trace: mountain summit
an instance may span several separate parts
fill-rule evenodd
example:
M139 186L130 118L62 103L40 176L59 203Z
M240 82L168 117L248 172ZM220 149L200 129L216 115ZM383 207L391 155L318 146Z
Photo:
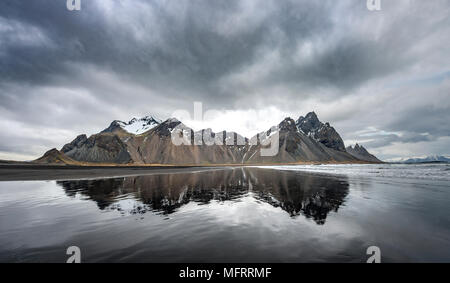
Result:
M304 117L300 116L296 123L298 130L307 135L313 139L321 143L330 148L340 151L345 152L345 148L343 140L337 132L328 122L324 124L318 118L315 112L310 112Z
M236 133L223 131L215 133L210 129L195 131L176 119L172 118L162 121L151 116L138 119L134 118L128 122L115 120L104 130L89 137L83 134L78 136L71 142L63 146L57 160L72 160L79 162L118 164L172 164L176 165L221 164L274 164L308 162L325 162L329 163L344 162L348 163L363 162L382 162L359 147L345 149L342 139L335 129L328 123L322 123L314 112L310 112L304 117L302 116L296 121L288 117L275 126L249 139ZM278 138L271 145L275 149L275 155L265 156L260 152L267 149L268 145L261 142L276 134ZM175 144L172 139L172 134L179 129L183 130L180 133L186 143ZM51 161L56 158L44 158ZM58 152L53 151L53 156Z
M150 130L163 122L158 119L151 116L147 116L138 119L134 118L128 122L125 122L117 120L113 121L108 128L107 128L102 132L113 132L121 129L131 134L137 135L142 134Z

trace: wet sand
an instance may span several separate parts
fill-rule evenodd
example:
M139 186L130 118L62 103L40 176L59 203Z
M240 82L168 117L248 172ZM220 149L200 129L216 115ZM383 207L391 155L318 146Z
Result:
M0 181L20 181L43 180L62 180L85 179L116 177L120 177L142 175L160 174L169 173L197 172L211 170L221 170L225 167L206 167L184 166L110 166L91 166L87 167L81 166L41 165L0 165Z
M381 262L450 262L450 178L445 181L436 181L435 177L449 172L447 166L430 166L384 165L385 170L369 165L356 167L372 174L355 174L347 167L337 166L342 174L311 173L298 170L279 170L271 168L238 167L206 168L103 168L51 169L37 171L40 178L45 174L79 174L144 173L149 175L114 178L101 177L85 180L0 182L0 262L64 262L68 259L67 248L74 245L81 248L81 262L171 262L175 263L198 262L238 262L242 263L297 262L367 262L367 247L376 246L381 250ZM387 170L393 173L387 178L384 174ZM152 174L162 170L164 174ZM181 172L173 174L168 171Z
M72 165L39 164L26 162L8 161L0 160L0 181L21 181L60 180L89 179L104 177L120 177L142 175L172 173L195 172L214 170L222 170L226 168L262 166L301 165L338 164L372 164L369 162L358 162L354 163L344 162L306 162L284 163L243 164L222 164L200 165L113 165L90 165L86 166Z

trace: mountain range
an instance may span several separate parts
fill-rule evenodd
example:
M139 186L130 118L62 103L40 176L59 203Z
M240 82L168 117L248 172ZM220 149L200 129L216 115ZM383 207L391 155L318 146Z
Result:
M443 156L439 155L434 155L430 156L422 157L417 157L405 158L393 161L393 162L398 163L412 164L417 163L450 163L450 158L448 157Z
M210 129L195 131L176 119L172 118L162 121L156 118L149 116L124 122L115 120L104 130L88 137L84 134L78 136L72 141L64 145L60 150L52 149L33 162L48 164L52 163L67 164L132 164L137 165L158 164L181 165L236 164L280 164L309 162L328 163L344 163L381 162L361 146L350 147L346 148L342 139L337 131L328 123L322 123L314 112L310 112L305 117L301 116L296 121L290 118L286 118L277 125L264 132L260 133L249 139L234 132L228 132L224 131L215 133ZM180 137L191 144L176 145L172 140L172 134L179 129ZM261 152L268 149L271 145L276 147L276 153L271 156L264 156ZM276 134L278 143L268 145L266 140Z

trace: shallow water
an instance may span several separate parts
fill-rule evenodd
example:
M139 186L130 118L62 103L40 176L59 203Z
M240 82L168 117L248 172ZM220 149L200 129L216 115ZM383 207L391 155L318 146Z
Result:
M76 246L80 247L82 262L304 262L363 262L367 261L366 249L370 246L379 246L383 262L411 262L450 261L450 180L421 172L409 177L402 174L381 175L364 173L375 169L371 165L351 167L346 165L344 170L333 168L333 172L302 167L232 168L201 172L165 174L90 180L0 182L0 262L66 262L66 247ZM438 171L447 167L435 167Z
M301 171L339 175L354 176L376 177L393 178L412 179L435 180L450 181L450 164L440 163L431 163L427 164L332 164L310 165L271 166L263 167L280 170Z

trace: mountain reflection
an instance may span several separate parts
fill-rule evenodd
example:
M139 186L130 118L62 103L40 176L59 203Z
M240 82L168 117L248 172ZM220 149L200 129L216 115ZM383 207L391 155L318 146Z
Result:
M300 215L313 219L317 224L324 224L328 213L332 211L337 212L348 193L349 185L345 179L339 179L289 171L283 171L255 168L236 168L232 169L216 170L204 172L167 174L137 176L108 179L90 180L58 181L57 184L61 185L69 197L79 194L95 202L101 210L112 209L131 214L141 214L149 211L167 214L172 213L185 204L192 202L200 204L207 204L212 201L237 201L245 195L250 194L257 199L284 210L292 217Z

